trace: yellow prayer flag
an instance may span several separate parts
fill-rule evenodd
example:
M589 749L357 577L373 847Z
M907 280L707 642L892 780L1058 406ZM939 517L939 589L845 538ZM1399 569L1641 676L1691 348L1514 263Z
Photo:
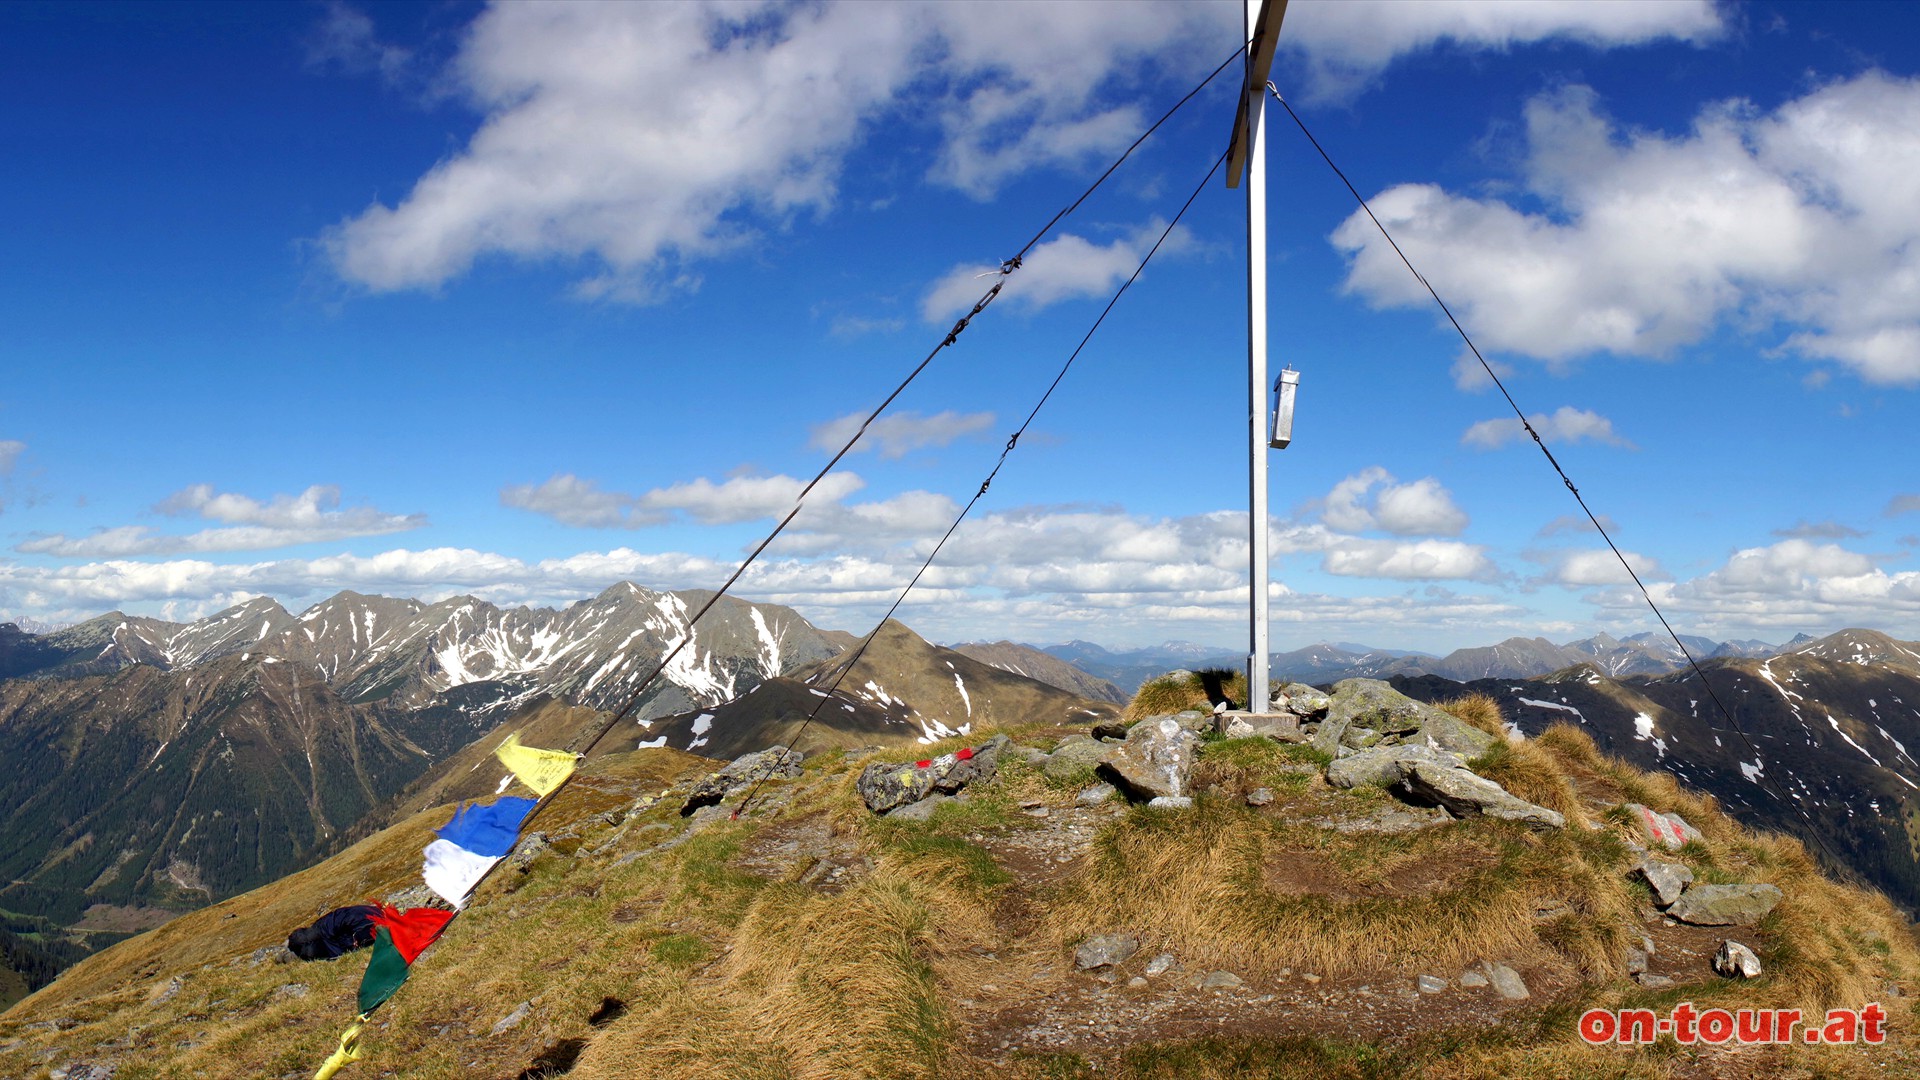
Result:
M522 746L516 733L508 736L495 751L496 756L519 780L538 795L544 797L563 783L575 768L576 757L571 753Z
M323 1062L314 1076L314 1080L330 1080L347 1064L360 1059L358 1042L365 1018L363 1014L341 1036L339 1048L327 1059Z

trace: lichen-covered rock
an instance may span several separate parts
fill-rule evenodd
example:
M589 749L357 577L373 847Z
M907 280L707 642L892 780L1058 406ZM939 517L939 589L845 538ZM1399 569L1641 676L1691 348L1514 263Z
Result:
M1690 886L1667 910L1667 914L1676 919L1695 925L1750 925L1764 917L1783 897L1782 890L1770 884L1744 884L1714 885L1697 883Z
M1374 745L1425 745L1471 757L1485 752L1498 741L1493 735L1483 732L1434 707L1403 695L1381 680L1351 679L1336 683L1324 718L1312 736L1312 746L1331 756L1337 756L1343 746L1362 749Z
M1063 739L1054 749L1041 769L1050 779L1067 780L1094 767L1110 748L1110 744L1102 743L1089 736L1076 734Z
M1396 745L1372 748L1334 761L1326 768L1326 778L1331 785L1345 790L1365 785L1386 787L1396 784L1405 778L1413 763L1425 762L1442 767L1453 767L1463 764L1460 757L1422 745Z
M874 762L867 765L856 780L856 789L869 809L880 814L921 801L931 794L936 777L932 770L917 768L914 762L894 763Z
M794 778L800 776L804 755L779 744L760 751L742 755L721 769L697 782L689 793L681 811L682 816L689 816L700 808L717 804L737 794L743 793L760 780L770 778Z
M1004 735L995 735L979 748L974 750L970 758L958 759L934 780L933 791L948 794L955 794L971 783L991 781L996 775L1000 758L1010 743L1010 739Z
M1422 760L1411 762L1401 783L1414 796L1439 804L1457 816L1482 816L1521 823L1533 828L1564 828L1566 819L1558 812L1530 803L1511 794L1494 781L1482 777L1461 766L1440 765Z
M1147 801L1159 797L1180 798L1188 795L1187 781L1195 759L1199 736L1170 717L1140 722L1131 729L1125 742L1107 749L1099 760L1099 772L1132 798Z
M1275 710L1288 712L1304 720L1320 719L1326 715L1332 704L1331 696L1309 685L1298 683L1290 683L1280 689L1274 696Z
M920 802L933 794L954 795L972 783L991 779L996 775L1000 756L1010 744L1006 736L996 736L977 750L965 749L930 759L900 763L874 762L865 767L855 782L856 789L870 810L882 814Z

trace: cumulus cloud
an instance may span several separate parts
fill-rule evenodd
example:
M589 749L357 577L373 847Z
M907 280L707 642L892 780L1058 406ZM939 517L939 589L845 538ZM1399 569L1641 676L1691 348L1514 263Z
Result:
M1465 579L1491 580L1499 574L1480 546L1454 541L1432 539L1408 542L1346 537L1326 552L1322 566L1327 572L1343 576L1416 580Z
M1433 184L1401 184L1374 197L1373 208L1484 346L1560 364L1594 353L1658 358L1698 341L1729 320L1779 330L1782 346L1809 359L1832 361L1877 384L1920 385L1920 221L1910 211L1920 200L1920 81L1871 72L1823 86L1767 114L1738 100L1708 106L1680 136L1624 129L1604 114L1592 89L1576 85L1537 97L1526 108L1527 151L1521 191L1511 198L1454 195ZM1424 306L1431 302L1364 216L1356 212L1333 233L1332 242L1350 258L1346 287L1378 306Z
M931 415L908 411L882 416L871 424L853 451L857 453L875 449L885 458L897 460L918 449L946 446L958 439L990 428L995 418L992 412L964 413L947 410ZM857 411L813 428L809 446L832 453L839 451L860 427L869 413Z
M425 514L388 514L370 506L340 507L340 489L335 485L313 485L298 495L277 494L265 503L241 494L216 492L211 485L201 484L179 491L153 507L161 514L227 523L222 526L185 534L164 534L142 524L104 529L81 538L57 534L34 538L16 546L19 552L71 558L99 558L263 550L413 530L427 525Z
M1331 528L1345 532L1359 532L1377 529L1400 535L1457 535L1467 527L1469 517L1453 503L1450 493L1433 477L1399 485L1383 467L1374 466L1339 481L1323 501L1322 520Z
M1137 89L1151 72L1170 71L1182 81L1208 69L1232 39L1240 19L1227 5L1052 3L874 5L748 3L619 4L552 3L491 5L470 26L450 76L486 117L468 144L435 166L395 205L376 203L325 234L325 246L342 277L375 290L431 288L463 273L479 258L496 253L527 259L580 258L600 268L580 284L585 294L644 301L685 278L684 263L737 248L761 228L833 208L844 156L905 99L940 130L942 140L928 180L983 197L1017 171L1084 162L1119 149L1145 125L1142 112L1119 87Z
M1868 625L1911 635L1920 619L1920 571L1887 572L1870 556L1834 544L1796 538L1736 552L1722 567L1690 580L1650 585L1650 591L1664 610L1689 614L1697 627L1798 628L1844 625ZM1592 598L1604 608L1629 609L1642 602L1635 591L1599 590Z
M1545 441L1554 445L1590 441L1629 448L1633 445L1616 433L1610 420L1592 411L1563 406L1552 414L1538 413L1529 416L1528 421ZM1477 421L1464 433L1461 440L1463 444L1488 449L1494 449L1511 442L1529 440L1521 421L1516 416Z
M1552 552L1544 557L1550 564L1548 579L1553 583L1573 587L1631 585L1632 578L1611 549L1596 549ZM1624 557L1643 583L1668 578L1668 574L1655 559L1630 551L1621 551Z
M733 477L718 484L704 477L635 495L601 490L596 482L568 474L558 474L538 484L506 486L499 494L502 505L524 509L579 528L640 528L665 524L680 517L702 524L730 524L783 515L794 506L806 482L786 475ZM822 479L808 498L823 503L834 503L865 485L855 473L833 473Z
M1904 493L1892 497L1883 511L1883 516L1892 517L1920 511L1920 494Z
M909 113L936 137L926 180L981 198L1035 168L1080 167L1117 151L1144 128L1152 101L1212 68L1241 33L1241 9L1226 3L975 0L969 3L871 4L836 0L800 5L763 0L706 0L680 4L501 3L488 6L465 31L457 55L439 81L483 113L478 131L394 203L377 202L325 233L324 247L342 278L377 291L438 287L486 256L578 260L587 268L580 294L643 302L698 281L687 265L735 249L759 233L835 207L844 159L884 122ZM1444 43L1477 50L1559 38L1608 48L1660 39L1703 40L1719 28L1713 7L1701 0L1656 4L1545 3L1396 5L1389 19L1373 3L1293 4L1282 44L1307 55L1315 85L1331 93L1358 86L1400 55ZM417 62L403 50L380 42L365 14L338 3L330 7L311 51L315 64L397 78Z
M1281 47L1304 55L1315 96L1333 98L1354 94L1400 56L1448 45L1463 49L1498 50L1541 41L1569 41L1596 47L1634 46L1668 39L1700 44L1717 38L1725 28L1711 0L1672 0L1660 3L1591 3L1584 0L1538 0L1488 3L1477 0L1428 0L1414 5L1396 0L1297 0L1288 7Z
M1106 298L1131 276L1167 226L1162 222L1151 222L1102 246L1071 233L1038 244L1007 281L996 303L1014 304L1037 310L1069 299ZM991 286L999 268L982 265L957 266L932 287L922 303L922 313L927 320L941 323L969 310ZM1191 234L1183 227L1176 227L1160 247L1159 258L1191 247Z

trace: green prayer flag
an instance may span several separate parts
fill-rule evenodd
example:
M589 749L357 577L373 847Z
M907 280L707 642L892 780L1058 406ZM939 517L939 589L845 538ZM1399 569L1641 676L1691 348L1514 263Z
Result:
M361 1014L369 1013L387 1000L407 980L408 964L395 946L387 929L381 926L376 931L371 957L358 992L358 1009Z

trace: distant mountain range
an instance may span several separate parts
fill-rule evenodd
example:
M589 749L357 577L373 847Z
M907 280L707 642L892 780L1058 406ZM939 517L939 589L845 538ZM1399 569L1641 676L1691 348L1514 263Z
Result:
M1080 726L1113 715L1141 682L1175 668L1241 667L1243 658L1188 641L1120 651L1081 641L1041 649L1005 641L940 648L892 621L830 696L853 635L817 629L789 608L726 598L690 633L687 620L711 593L658 592L625 582L564 609L502 608L468 596L432 603L343 592L296 615L264 597L188 624L114 613L44 635L0 623L0 817L0 913L32 940L56 941L35 919L68 929L62 948L111 939L88 930L199 906L310 865L353 837L440 798L472 795L489 745L512 729L555 746L621 705L679 641L691 638L606 746L660 746L721 758L793 740L804 717L824 701L807 748L924 742L990 728ZM1907 815L1920 812L1920 770L1906 748L1920 752L1920 648L1864 629L1783 645L1686 639L1758 753L1758 757L1712 709L1673 643L1647 634L1566 643L1520 638L1437 657L1340 642L1275 655L1275 677L1324 684L1351 677L1385 678L1428 699L1488 692L1527 733L1558 719L1583 724L1610 750L1713 793L1750 823L1823 839L1843 861L1911 907L1920 905L1920 833L1909 834Z
M356 823L434 765L515 716L557 701L597 710L616 710L671 648L689 636L688 617L711 593L663 593L624 583L562 610L498 607L467 596L432 604L343 592L295 616L261 598L187 625L113 613L43 636L0 624L0 835L0 911L71 926L93 913L192 908L272 880L329 854ZM687 646L638 702L632 716L644 721L726 701L767 680L834 656L840 648L790 609L726 598L701 622Z
M1611 676L1666 673L1686 667L1686 658L1667 635L1648 632L1617 639L1605 633L1559 646L1543 638L1511 638L1494 645L1458 649L1443 658L1405 650L1379 649L1352 643L1322 643L1271 656L1271 670L1274 680L1325 683L1347 678L1434 675L1456 680L1483 678L1528 678L1587 662ZM1075 641L1058 646L1013 646L1040 651L1117 685L1129 696L1143 682L1174 669L1225 668L1239 671L1247 663L1242 655L1214 647L1179 641L1134 650L1114 651L1089 642ZM1718 642L1702 637L1681 635L1696 660L1730 657L1764 657L1813 639L1804 633L1782 647L1755 640Z
M1766 658L1721 655L1701 663L1712 697L1691 670L1618 678L1589 661L1537 678L1496 677L1459 681L1432 675L1394 677L1392 683L1409 695L1436 702L1478 692L1493 696L1519 730L1532 736L1556 722L1573 722L1593 734L1603 749L1645 768L1667 771L1690 787L1713 795L1747 824L1800 836L1817 855L1824 850L1913 913L1920 905L1920 750L1920 643L1900 642L1874 630L1848 629L1816 640L1801 638ZM1713 696L1732 714L1732 724L1720 714Z

